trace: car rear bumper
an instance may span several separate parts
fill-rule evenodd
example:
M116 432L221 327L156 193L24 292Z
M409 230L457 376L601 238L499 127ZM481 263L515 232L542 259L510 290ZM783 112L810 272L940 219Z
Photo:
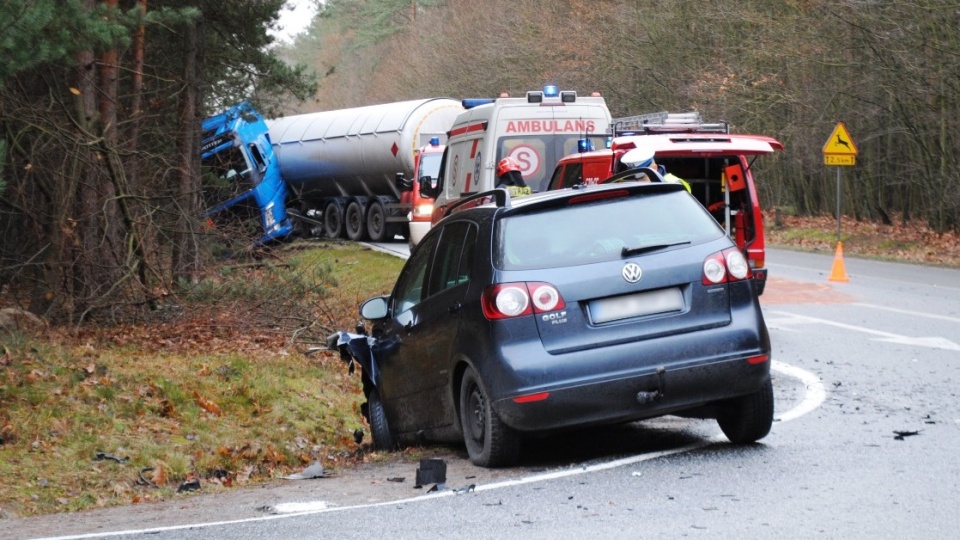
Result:
M766 355L766 361L752 364L745 356L678 367L653 367L622 377L549 388L540 388L533 392L495 401L493 407L503 422L514 429L523 432L544 432L591 425L631 421L670 414L758 391L770 375L770 359ZM525 396L542 396L545 392L548 397L537 401L524 401Z

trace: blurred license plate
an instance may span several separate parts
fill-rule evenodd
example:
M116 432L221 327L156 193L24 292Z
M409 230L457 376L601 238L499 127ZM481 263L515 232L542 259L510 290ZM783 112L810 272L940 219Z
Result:
M622 296L591 301L588 307L592 323L601 323L639 316L679 311L683 310L683 297L678 287L653 291L649 291Z

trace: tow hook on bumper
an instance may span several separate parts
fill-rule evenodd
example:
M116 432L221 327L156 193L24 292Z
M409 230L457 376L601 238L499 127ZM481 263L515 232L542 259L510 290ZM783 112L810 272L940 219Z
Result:
M650 391L639 391L636 396L637 402L641 405L649 405L658 401L664 396L665 381L664 383L665 368L661 366L657 370L657 389Z

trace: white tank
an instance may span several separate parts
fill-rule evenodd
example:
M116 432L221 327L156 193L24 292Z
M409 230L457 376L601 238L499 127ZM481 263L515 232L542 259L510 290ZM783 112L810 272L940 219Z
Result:
M400 194L395 185L396 173L402 172L409 178L413 175L415 151L437 136L443 144L455 119L463 109L460 101L444 98L432 98L290 116L268 121L269 132L282 176L291 188L306 197L361 196L387 195L399 198Z

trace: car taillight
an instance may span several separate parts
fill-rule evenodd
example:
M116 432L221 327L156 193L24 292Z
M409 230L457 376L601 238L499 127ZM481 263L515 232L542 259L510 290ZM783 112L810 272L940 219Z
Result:
M556 287L548 283L540 282L519 282L515 283L494 284L486 288L482 296L482 307L484 315L488 320L497 320L553 311L565 308L565 302Z
M706 258L703 264L703 272L702 283L705 285L712 285L743 280L751 277L751 273L749 265L741 252L736 248L729 248L721 252L715 253Z

